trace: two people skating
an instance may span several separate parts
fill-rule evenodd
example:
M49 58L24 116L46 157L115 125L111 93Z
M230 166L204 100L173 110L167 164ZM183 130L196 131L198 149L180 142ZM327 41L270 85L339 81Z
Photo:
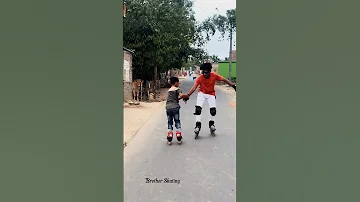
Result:
M183 99L185 103L198 87L199 87L195 109L194 114L196 118L194 131L196 135L195 138L199 135L201 128L201 118L202 108L205 101L207 101L210 108L210 113L209 128L211 133L214 134L215 130L216 100L216 96L215 87L216 81L223 81L234 88L236 92L236 85L227 79L221 76L214 72L211 72L212 68L211 63L203 63L200 68L202 74L197 78L194 85L187 94L183 94L179 88L179 79L175 77L170 78L170 84L172 85L168 92L168 96L166 104L166 110L168 121L168 142L170 145L173 137L173 122L175 122L176 132L176 136L179 143L181 143L182 137L181 131L180 114L180 109L179 100Z

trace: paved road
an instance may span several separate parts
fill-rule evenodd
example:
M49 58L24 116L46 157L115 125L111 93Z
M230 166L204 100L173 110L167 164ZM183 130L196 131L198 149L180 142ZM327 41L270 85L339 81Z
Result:
M217 112L215 125L217 126L216 137L211 136L207 127L203 127L198 139L194 139L193 129L195 125L195 118L193 114L196 101L197 92L193 94L187 104L181 103L180 117L182 126L184 139L182 145L176 145L176 138L174 144L170 146L166 144L167 124L164 107L154 114L152 119L142 128L125 149L124 164L125 202L235 202L236 189L236 128L235 124L236 120L235 106L233 104L233 98L221 91L217 91ZM207 103L205 102L202 114L202 121L204 126L208 125L209 115L209 109ZM194 83L189 76L182 83L181 88L184 92L188 91ZM146 178L153 179L163 180L162 183L146 183ZM165 178L178 180L171 183L164 183Z

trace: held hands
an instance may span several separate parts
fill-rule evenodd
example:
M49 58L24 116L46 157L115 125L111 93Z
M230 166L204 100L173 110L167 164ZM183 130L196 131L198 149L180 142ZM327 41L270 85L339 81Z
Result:
M182 97L184 102L186 103L189 99L189 95L183 95Z

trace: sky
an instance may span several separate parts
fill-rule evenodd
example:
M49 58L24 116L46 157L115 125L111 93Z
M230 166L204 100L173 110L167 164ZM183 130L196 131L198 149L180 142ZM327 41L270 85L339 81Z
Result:
M194 8L196 20L200 22L204 20L208 17L210 17L214 15L215 14L220 14L226 16L226 10L236 8L236 0L194 0L194 5L193 10ZM217 32L211 39L203 48L208 51L209 55L217 55L220 59L224 59L224 58L229 56L230 41L226 40L219 41L221 35ZM236 35L234 35L233 40L233 50L236 50L235 42L236 40Z

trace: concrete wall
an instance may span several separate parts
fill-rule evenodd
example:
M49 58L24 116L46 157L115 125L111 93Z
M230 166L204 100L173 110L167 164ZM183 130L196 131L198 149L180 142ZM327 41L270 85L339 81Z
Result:
M123 67L124 73L123 77L124 91L124 100L131 100L132 98L132 86L131 84L133 79L132 76L132 70L133 72L132 63L132 53L128 51L124 50L123 49L124 55L124 62Z
M124 82L124 99L125 101L132 100L132 91L131 82Z
M124 51L124 62L123 66L124 74L123 76L124 82L132 82L133 78L132 80L132 70L133 72L132 65L132 53L125 50Z
M218 73L218 63L213 63L212 66L212 71L216 73Z

